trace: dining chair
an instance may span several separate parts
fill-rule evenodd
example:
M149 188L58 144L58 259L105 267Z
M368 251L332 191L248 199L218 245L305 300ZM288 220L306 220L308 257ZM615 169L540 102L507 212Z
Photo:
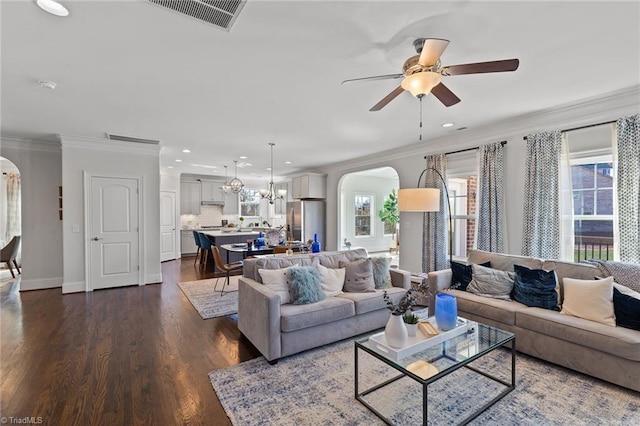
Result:
M243 269L243 261L238 261L226 264L223 262L222 257L219 250L217 246L213 246L212 249L215 265L219 270L226 273L226 277L221 290L221 297L224 293L225 285L229 286L230 278L230 273L236 271ZM217 291L217 287L218 283L220 277L219 276L214 287L214 291Z
M273 248L273 252L274 254L278 254L287 253L287 251L292 249L292 246L282 246L278 245L280 246L274 246Z
M208 257L210 250L211 252L212 244L207 235L203 233L198 233L200 241L201 257L201 262L204 266L205 272L207 268Z
M15 278L14 272L12 268L12 261L19 275L21 273L16 259L19 247L20 240L20 236L14 236L7 245L0 250L0 262L5 262L9 269L13 278Z
M200 257L200 262L202 263L203 256L202 255L202 249L199 235L201 234L193 229L193 234L195 242L197 249L196 256L194 260L194 265L196 264L198 257L199 255Z

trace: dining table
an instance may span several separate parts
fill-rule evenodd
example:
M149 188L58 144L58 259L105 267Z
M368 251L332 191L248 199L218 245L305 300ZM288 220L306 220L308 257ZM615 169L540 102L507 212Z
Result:
M219 247L226 251L226 262L230 264L230 253L241 253L243 260L250 256L254 256L274 254L275 246L270 246L266 245L261 247L246 243L235 243L231 244L223 244ZM299 252L305 246L301 245L292 245L291 247L294 252Z

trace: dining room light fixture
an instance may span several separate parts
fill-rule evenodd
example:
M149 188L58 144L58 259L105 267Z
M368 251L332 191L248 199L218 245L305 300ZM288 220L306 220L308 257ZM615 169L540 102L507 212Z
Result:
M267 199L270 204L274 204L276 199L284 199L287 193L286 189L280 189L276 190L273 179L273 147L276 143L269 143L271 152L271 165L270 170L271 174L271 178L267 189L260 189L259 193L262 199Z
M221 192L225 194L231 192L231 187L228 180L228 176L227 172L228 166L224 165L225 171L225 179L224 183L220 187Z
M234 168L235 166L234 178L229 183L230 188L231 192L236 193L236 194L242 191L244 185L241 180L237 178L237 165L238 161L234 159Z

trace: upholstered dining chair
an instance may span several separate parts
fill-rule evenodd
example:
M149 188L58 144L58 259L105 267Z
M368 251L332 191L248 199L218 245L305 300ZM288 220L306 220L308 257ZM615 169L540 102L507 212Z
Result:
M0 250L0 262L5 262L9 269L13 278L15 278L14 272L12 268L12 261L19 275L21 273L16 259L19 247L20 241L20 236L14 236L7 245Z
M212 244L207 235L203 233L198 233L200 241L201 258L201 262L204 266L205 272L207 268L208 257L210 250L211 252Z
M217 246L213 246L212 249L215 265L220 271L226 273L226 277L221 290L221 297L224 293L225 286L229 286L231 272L237 271L243 268L243 261L238 261L227 264L223 263L222 257L219 250ZM219 276L214 287L214 291L217 291L217 287L218 283L220 277Z
M202 253L202 251L200 239L200 233L194 230L193 229L193 234L195 242L197 249L196 256L194 260L194 266L197 262L198 258L199 255L200 257L200 261L201 263L203 258Z

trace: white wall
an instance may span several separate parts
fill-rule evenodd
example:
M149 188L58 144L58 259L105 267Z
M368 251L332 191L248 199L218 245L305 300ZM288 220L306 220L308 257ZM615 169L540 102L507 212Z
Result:
M51 143L20 140L2 139L1 155L15 164L21 173L22 221L22 270L20 290L26 290L61 287L63 279L63 257L62 224L58 216L58 187L62 185L62 161L59 143Z
M84 291L85 285L85 271L84 262L85 256L84 199L83 172L98 173L112 173L143 177L143 211L144 225L142 229L143 235L144 257L140 263L144 273L144 283L162 282L160 267L160 243L159 196L160 192L159 147L128 143L120 143L99 139L67 137L62 136L62 175L64 194L63 240L64 246L64 277L63 292ZM72 233L72 225L79 225L80 233Z
M526 143L522 138L529 133L548 130L560 130L608 121L638 113L640 88L636 87L600 98L593 98L541 112L500 122L486 127L456 132L449 137L425 141L423 146L412 145L404 149L391 150L354 161L343 162L317 171L327 174L327 235L326 250L333 250L339 247L338 223L339 219L339 181L348 173L386 166L394 168L398 172L401 188L415 187L419 174L424 168L424 155L473 147L483 144L506 140L505 154L506 248L507 253L520 254L522 239L522 210L524 197L525 161ZM422 213L401 213L400 241L401 245L400 268L412 271L421 271ZM389 141L393 145L401 145L400 141Z

